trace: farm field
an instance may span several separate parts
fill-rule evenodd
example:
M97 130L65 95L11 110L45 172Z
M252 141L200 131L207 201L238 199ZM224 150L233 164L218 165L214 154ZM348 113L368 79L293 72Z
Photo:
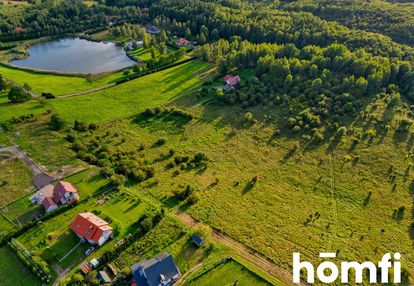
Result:
M194 114L195 119L189 121L179 117L159 115L149 119L136 118L124 120L105 125L104 132L118 132L123 151L140 145L151 146L160 138L165 138L166 142L162 147L147 147L143 155L154 168L159 184L143 183L130 187L130 191L149 196L161 201L168 207L174 208L182 206L194 217L224 231L232 237L265 254L286 267L290 267L292 252L299 251L309 260L316 260L320 246L327 251L335 251L339 249L344 256L354 260L360 260L367 256L375 262L387 251L377 245L386 245L404 253L404 272L413 269L414 259L410 253L413 241L410 210L412 205L411 184L414 178L410 172L404 175L409 164L405 159L410 142L396 134L399 117L394 118L389 133L383 137L373 141L363 141L353 147L353 136L345 137L336 146L330 141L318 146L306 146L306 142L299 140L301 147L300 151L291 152L298 139L287 130L278 137L271 136L276 128L281 128L286 111L282 108L269 108L264 112L252 109L253 114L261 121L251 126L245 125L244 110L216 105L198 105L197 100L187 97L178 100L173 104ZM166 156L170 149L175 150L177 155L192 157L196 152L203 152L208 157L208 168L203 170L167 167L174 158ZM184 205L173 199L173 190L184 188L188 183L199 189L200 200L193 206ZM370 104L366 112L379 115L385 112L384 107L372 109ZM267 113L278 114L271 123L263 121ZM387 175L391 165L396 176L394 183ZM360 130L367 122L354 122L354 130ZM257 174L260 178L255 185L251 181ZM352 147L350 162L346 157ZM380 100L374 105L383 106Z
M32 172L20 159L16 158L14 154L6 152L0 152L0 170L1 168L0 177L0 208L4 206L33 191L31 187L32 180L34 176Z
M217 266L195 279L183 285L190 286L220 286L231 285L237 281L237 285L244 286L256 285L259 286L270 286L271 284L266 281L262 278L249 270L234 260L229 260L231 261L224 262Z
M34 276L26 266L21 263L14 252L10 250L8 246L0 247L0 285L5 286L38 286L42 285L38 279Z
M22 85L22 84L26 83L30 85L35 93L40 94L43 92L47 93L51 93L54 95L63 95L77 93L93 89L113 83L122 77L122 73L118 72L104 76L102 78L91 80L85 77L59 75L44 73L38 73L0 65L0 73L5 78Z
M152 107L169 101L199 87L202 83L202 79L196 76L210 66L210 65L199 61L191 61L175 67L142 77L108 89L91 94L61 99L56 99L48 101L49 105L64 119L69 122L73 122L76 119L82 121L100 123L132 115L137 113L148 107Z

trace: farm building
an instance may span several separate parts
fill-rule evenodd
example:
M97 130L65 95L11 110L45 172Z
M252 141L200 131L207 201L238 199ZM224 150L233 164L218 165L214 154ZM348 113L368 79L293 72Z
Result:
M227 75L224 78L224 80L225 84L229 87L233 87L237 86L240 82L240 80L241 80L239 76Z
M154 286L163 285L167 286L171 285L178 280L181 274L172 257L169 253L165 252L149 260L144 260L138 263L131 266L131 270L135 284L141 286Z
M80 213L75 219L71 226L72 230L81 238L86 240L92 244L96 244L100 246L104 244L108 239L112 237L113 233L112 231L112 227L109 226L107 222L101 219L93 213L88 212L86 213Z

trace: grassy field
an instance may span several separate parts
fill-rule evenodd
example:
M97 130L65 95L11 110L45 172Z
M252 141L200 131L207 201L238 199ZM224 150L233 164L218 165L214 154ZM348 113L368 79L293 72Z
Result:
M259 121L254 125L246 124L244 117L246 110L213 104L199 104L197 99L185 96L173 104L193 113L195 119L187 121L169 116L156 116L148 120L140 118L115 122L108 125L92 137L108 132L119 132L119 139L109 145L110 152L120 148L125 151L134 150L141 144L148 147L140 155L154 168L159 184L145 182L129 188L132 192L154 198L173 208L180 206L184 208L196 218L224 231L236 239L266 255L287 268L291 267L291 254L298 250L307 260L318 261L318 252L339 251L339 259L361 260L368 259L375 261L390 250L402 252L404 269L413 275L414 259L411 249L414 241L411 212L413 205L413 194L410 150L413 142L411 133L403 134L395 129L406 113L402 112L389 121L391 127L387 134L381 136L381 127L377 129L378 135L372 140L365 137L354 146L357 134L376 127L371 121L359 119L352 123L353 134L344 137L339 141L326 139L322 144L314 145L284 129L284 118L288 113L287 109L277 107L255 108L250 110ZM175 155L192 156L198 152L204 152L209 159L207 169L182 169L178 166L172 168L168 167L174 158L166 155L170 149L175 150ZM193 206L178 203L173 197L172 190L184 188L188 183L199 189L200 200ZM366 113L386 118L388 111L381 101L368 105ZM166 138L166 144L160 147L153 147L159 138ZM275 129L281 129L282 135L274 136ZM299 142L299 150L293 148ZM257 183L252 181L257 176Z
M89 90L113 83L118 79L122 77L122 72L107 75L95 80L90 80L84 77L68 76L49 74L44 74L12 68L0 65L0 73L5 78L20 84L26 83L30 85L35 93L40 94L43 92L59 95L71 94Z
M30 169L19 159L15 157L13 153L0 152L0 169L2 170L0 173L0 208L33 191L31 183L34 175Z
M76 119L89 122L103 122L123 117L137 113L148 107L159 105L175 98L198 87L202 84L202 79L197 75L210 66L208 64L197 61L192 61L166 70L133 80L115 87L94 93L77 97L73 97L62 99L55 99L49 101L50 106L68 122L72 122Z
M224 286L231 285L248 286L252 285L259 286L272 285L266 281L237 262L233 260L230 260L219 265L210 270L199 277L183 285L190 286ZM236 282L237 280L237 284L232 284Z
M9 120L14 117L18 117L23 115L32 114L40 114L45 113L47 109L43 103L39 101L35 100L30 101L23 103L18 104L6 103L1 103L1 98L0 101L0 123L4 123L5 121Z
M0 285L5 286L38 286L42 285L40 281L33 275L27 267L21 263L14 252L10 250L8 246L4 246L0 248Z
M35 122L31 123L25 123L14 125L12 131L8 133L15 138L14 139L27 153L30 156L38 163L43 164L48 170L55 171L60 169L63 167L78 167L82 164L74 158L74 153L67 147L67 143L65 139L65 135L54 131L50 130L48 124L50 115L46 114L37 116ZM19 135L15 135L17 131Z

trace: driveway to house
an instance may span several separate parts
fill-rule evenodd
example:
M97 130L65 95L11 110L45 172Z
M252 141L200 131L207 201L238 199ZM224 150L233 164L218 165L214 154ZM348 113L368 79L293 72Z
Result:
M0 153L3 152L8 152L13 153L17 156L16 157L20 159L32 170L35 175L39 175L45 173L47 173L43 166L34 162L26 153L16 146L8 146L10 147L6 147L0 148Z

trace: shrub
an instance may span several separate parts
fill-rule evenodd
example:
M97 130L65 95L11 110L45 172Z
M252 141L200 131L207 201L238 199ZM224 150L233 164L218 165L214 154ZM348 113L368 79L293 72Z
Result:
M126 180L125 176L124 176L120 174L115 174L111 176L110 179L111 184L117 187L122 185L125 184Z
M337 130L337 135L340 137L345 136L347 132L347 128L343 126L341 127Z
M23 88L19 86L16 86L11 88L8 94L8 98L10 102L16 103L20 103L25 102L31 99L31 97L29 93Z
M155 142L156 147L157 146L161 146L165 144L166 144L167 140L166 138L161 138L159 139Z
M51 117L49 125L52 130L57 131L61 130L65 127L65 123L63 119L61 119L58 115L54 114Z
M252 122L254 118L252 113L251 112L247 112L244 116L244 119L248 122Z

